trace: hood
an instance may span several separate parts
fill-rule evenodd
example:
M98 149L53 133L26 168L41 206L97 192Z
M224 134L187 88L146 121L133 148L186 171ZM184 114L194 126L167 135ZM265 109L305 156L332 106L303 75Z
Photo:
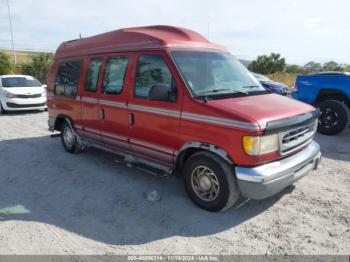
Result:
M2 89L13 94L18 95L31 95L40 94L44 92L45 88L41 86L39 87L13 87L9 88L3 87Z
M208 100L208 105L217 109L222 110L233 115L252 121L258 122L261 128L264 128L268 121L278 120L303 114L310 112L315 110L315 108L307 104L282 96L275 94L268 94L264 95L260 95L226 99L218 100Z

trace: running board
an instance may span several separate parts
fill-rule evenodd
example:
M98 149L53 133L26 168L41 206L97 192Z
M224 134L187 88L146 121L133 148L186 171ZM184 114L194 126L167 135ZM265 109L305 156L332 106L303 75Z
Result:
M110 157L116 162L120 162L131 168L134 167L138 169L156 176L161 176L165 177L170 175L174 172L170 167L160 164L155 163L151 161L140 157L136 157L129 153L124 153L115 149L110 148L103 145L98 144L88 139L87 140L87 147L91 147L105 152L110 154Z
M156 176L161 176L165 177L170 175L171 173L168 172L159 168L154 167L146 164L144 163L138 162L134 162L134 164L133 165L138 169L146 172Z

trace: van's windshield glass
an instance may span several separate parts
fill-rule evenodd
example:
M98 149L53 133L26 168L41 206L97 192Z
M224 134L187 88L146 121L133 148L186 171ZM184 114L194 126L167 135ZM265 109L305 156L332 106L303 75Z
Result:
M231 55L225 53L215 52L189 51L173 51L171 53L177 67L191 92L194 97L203 97L215 99L238 96L262 94L267 93L267 92L261 85L239 61Z
M2 83L2 86L7 88L22 87L41 87L42 85L38 80L32 77L7 77L1 79Z

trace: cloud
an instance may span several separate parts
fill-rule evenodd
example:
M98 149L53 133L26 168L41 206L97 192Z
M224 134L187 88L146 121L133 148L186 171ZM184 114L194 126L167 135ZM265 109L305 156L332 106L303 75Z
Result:
M286 57L288 62L301 63L317 56L338 57L344 57L350 61L350 42L348 22L348 12L350 5L349 0L337 0L337 5L328 1L320 0L247 0L243 1L221 0L178 0L174 1L166 0L149 0L145 1L133 0L124 1L106 0L97 1L93 0L38 0L34 1L22 0L10 0L13 17L15 44L19 48L55 50L62 41L77 38L81 32L84 37L125 27L159 24L171 25L189 28L198 32L205 36L210 35L210 40L227 46L235 54L250 58L270 52L279 52ZM5 0L0 0L0 46L10 47L10 39Z
M297 2L294 0L288 0L286 1L282 1L281 6L284 9L289 9L287 10L294 9L297 7Z

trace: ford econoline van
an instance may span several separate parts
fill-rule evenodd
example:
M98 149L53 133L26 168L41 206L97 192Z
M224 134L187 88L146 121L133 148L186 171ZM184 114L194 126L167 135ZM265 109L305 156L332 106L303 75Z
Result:
M123 29L87 38L62 43L57 50L48 81L49 130L60 131L63 146L69 153L76 153L87 147L98 147L114 153L133 165L155 172L165 172L183 176L186 191L196 205L210 211L219 211L227 209L236 203L240 196L253 199L263 199L277 193L317 168L321 156L319 146L313 139L317 127L319 112L312 106L268 92L226 48L210 42L197 33L187 29L165 26L152 26Z

